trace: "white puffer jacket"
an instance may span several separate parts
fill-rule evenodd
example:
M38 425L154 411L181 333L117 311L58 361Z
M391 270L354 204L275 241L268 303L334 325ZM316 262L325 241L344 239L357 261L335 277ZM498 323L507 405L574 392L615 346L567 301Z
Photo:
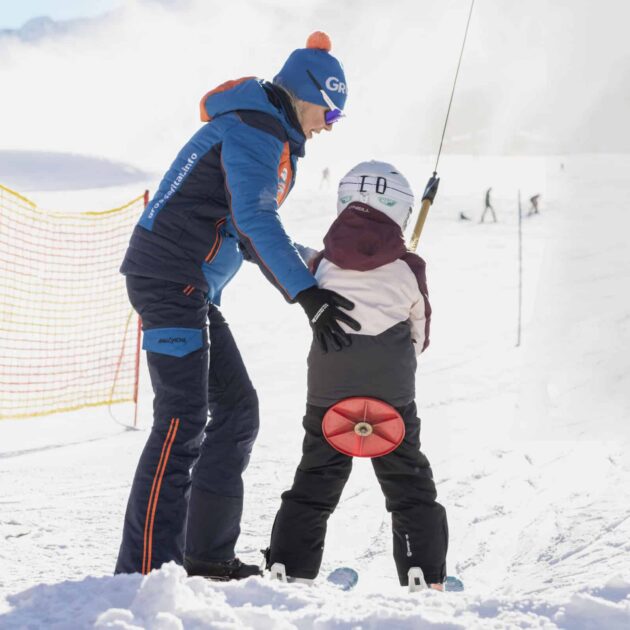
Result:
M375 336L380 334L401 322L409 321L417 355L429 346L429 334L431 313L426 282L425 263L420 257L407 251L400 227L381 212L359 202L354 202L343 211L332 225L324 240L325 248L313 261L312 267L319 286L337 292L354 303L355 307L351 314L362 326L357 333L341 322L345 331L352 334Z

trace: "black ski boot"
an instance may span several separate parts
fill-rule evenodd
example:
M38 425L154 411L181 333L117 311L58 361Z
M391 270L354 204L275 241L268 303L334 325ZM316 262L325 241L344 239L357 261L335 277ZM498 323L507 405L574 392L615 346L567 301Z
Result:
M189 576L200 576L211 580L224 581L244 579L253 576L262 576L262 570L256 565L243 563L237 558L226 561L209 562L203 561L196 561L185 557L184 562L184 566Z

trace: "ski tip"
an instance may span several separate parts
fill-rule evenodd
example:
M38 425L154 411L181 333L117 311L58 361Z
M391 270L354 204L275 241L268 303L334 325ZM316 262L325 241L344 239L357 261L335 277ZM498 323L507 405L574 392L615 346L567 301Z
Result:
M458 578L454 576L447 576L444 585L444 590L448 592L460 592L464 591L464 585L462 581Z
M351 590L358 582L358 574L354 569L347 567L339 567L332 571L327 577L327 581L345 591Z

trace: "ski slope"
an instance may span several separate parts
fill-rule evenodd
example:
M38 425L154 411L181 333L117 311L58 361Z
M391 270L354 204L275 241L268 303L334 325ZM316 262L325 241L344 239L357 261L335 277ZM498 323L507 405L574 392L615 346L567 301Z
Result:
M434 314L431 345L418 364L417 385L423 449L432 463L440 500L447 509L450 529L449 572L464 579L465 594L407 593L396 584L389 519L369 462L357 461L337 511L332 517L318 586L286 585L255 578L239 583L218 584L187 577L181 568L170 564L148 575L112 576L128 489L147 432L125 430L132 410L122 407L0 423L0 628L309 628L520 628L623 629L630 627L630 343L630 259L627 246L630 155L524 158L443 155L441 164L442 186L421 241ZM246 477L246 505L238 551L241 558L257 562L268 538L281 492L290 485L300 453L309 331L301 309L286 304L255 267L246 265L225 294L222 311L230 323L260 396L262 427ZM335 182L354 162L350 156L330 160L332 188L320 189L321 160L305 161L298 184L281 212L288 231L297 241L317 247L335 212ZM526 212L529 195L542 193L541 215L524 219L523 327L521 347L515 347L517 312L517 194L520 187ZM129 191L112 188L74 193L30 193L42 207L108 207L126 199ZM376 153L359 157L393 161L420 191L433 166L429 158ZM320 581L323 574L343 564L357 569L361 578L353 592L343 593ZM478 225L485 188L492 185L499 223ZM140 410L142 427L150 425L151 387L144 373ZM467 223L457 220L460 210L475 219ZM98 301L95 293L95 322L98 326Z

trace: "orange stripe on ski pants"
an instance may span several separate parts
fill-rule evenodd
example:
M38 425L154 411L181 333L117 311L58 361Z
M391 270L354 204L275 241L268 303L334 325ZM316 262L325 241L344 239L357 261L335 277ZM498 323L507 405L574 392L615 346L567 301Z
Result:
M163 477L166 466L179 424L179 419L172 418L166 438L164 442L156 471L154 477L146 513L144 532L142 573L147 574L151 571L153 529L158 500Z

